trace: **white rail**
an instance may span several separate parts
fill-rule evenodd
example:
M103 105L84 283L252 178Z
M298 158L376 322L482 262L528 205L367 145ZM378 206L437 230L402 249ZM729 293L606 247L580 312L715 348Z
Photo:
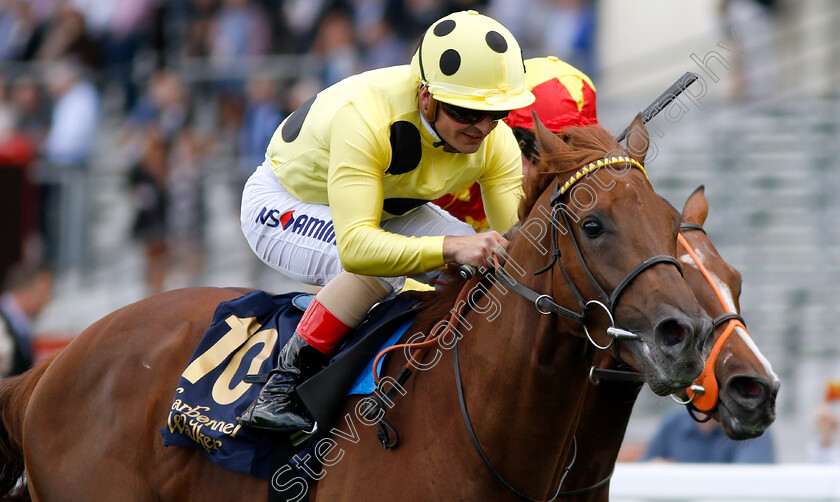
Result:
M778 501L790 502L799 501L840 501L840 465L794 464L761 465L731 464L670 464L650 463L644 464L618 463L610 488L610 500L616 502L664 501L761 501L765 502Z

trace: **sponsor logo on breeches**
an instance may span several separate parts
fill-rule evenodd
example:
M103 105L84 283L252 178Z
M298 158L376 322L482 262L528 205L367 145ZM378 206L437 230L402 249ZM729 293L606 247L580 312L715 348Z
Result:
M263 207L258 216L256 221L263 225L274 228L281 226L284 231L288 231L335 245L335 233L332 221L327 221L304 214L300 214L296 215L294 210L287 211L281 214L280 210Z

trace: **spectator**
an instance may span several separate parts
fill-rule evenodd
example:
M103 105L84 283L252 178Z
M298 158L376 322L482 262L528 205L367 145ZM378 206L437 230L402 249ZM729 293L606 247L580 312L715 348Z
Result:
M0 104L0 216L0 234L4 235L0 243L0 277L14 264L22 260L36 237L37 199L37 190L30 180L30 170L36 155L35 144L16 127L16 119L14 111L11 107Z
M63 60L49 67L46 77L54 104L48 133L43 146L43 156L48 166L41 174L43 200L40 215L44 234L46 258L49 264L62 270L72 265L80 265L85 254L87 226L87 176L99 122L100 104L98 92L94 86L84 78L81 67L67 60Z
M47 161L67 165L87 164L93 150L95 136L98 128L100 107L98 91L91 82L86 79L81 66L67 59L50 66L46 73L46 80L54 103L51 118L49 131L44 143L44 154Z
M213 64L220 77L227 75L242 62L243 58L267 55L271 48L270 28L266 14L261 6L249 0L223 0L222 8L216 15L210 26L209 37L210 57ZM237 79L225 82L223 77L223 89L234 89L241 92L241 80Z
M169 172L168 153L165 141L157 134L149 134L145 150L138 161L132 168L129 174L129 182L132 189L136 212L132 229L132 237L143 246L145 261L145 282L148 295L164 291L168 260L167 231L168 195L167 179Z
M552 2L546 2L541 20L540 38L543 52L554 55L578 68L585 73L594 76L596 71L594 58L595 54L594 46L596 34L595 25L596 15L594 2L590 0L556 0Z
M723 20L725 34L734 39L730 42L739 49L740 57L734 60L734 85L732 92L734 98L749 100L766 100L774 97L778 90L780 68L776 49L774 32L776 20L780 11L780 2L776 0L721 0L720 9Z
M178 135L173 144L171 166L168 184L170 196L168 230L172 245L172 257L177 263L177 269L183 273L188 285L193 285L204 269L205 261L204 250L206 211L204 200L205 191L203 181L206 177L204 165L208 142L194 127L185 127Z
M185 128L191 117L191 106L184 83L178 75L168 68L163 68L156 71L149 80L147 93L140 99L130 114L129 121L133 128L140 129L147 127L153 127L163 135L169 138L177 135L179 131Z
M205 128L205 124L198 126L201 131L207 133L210 137L211 146L216 157L223 156L234 158L239 154L239 136L243 126L245 107L244 97L238 92L224 91L215 96L215 119L206 123L212 123L212 131Z
M266 75L257 75L248 82L247 89L247 100L241 129L239 133L239 148L242 186L244 182L262 162L265 156L265 151L277 127L284 118L277 101L275 82ZM239 191L241 195L241 185Z
M825 464L840 464L840 444L838 444L837 431L840 420L840 380L828 380L824 400L817 408L815 415L815 437L808 443L808 455L813 462Z
M32 339L32 323L51 299L54 285L52 273L45 269L26 265L18 265L10 270L6 277L4 293L0 298L0 378L22 373L33 364Z
M50 17L44 29L44 38L37 50L35 57L40 60L51 61L59 61L70 58L92 68L98 67L100 60L100 48L91 36L88 30L87 23L82 13L68 2L59 4L54 15Z
M17 78L12 84L12 105L17 113L18 121L18 130L27 135L34 144L40 147L47 134L50 118L50 112L48 104L45 100L42 87L37 83L31 75L25 74Z
M325 7L330 3L326 0L284 0L281 7L281 18L285 33L290 40L285 43L292 52L303 52L311 46L319 19Z
M22 0L5 0L4 9L0 9L0 61L7 60L26 60L31 58L39 41L37 26L28 1Z
M342 10L335 9L327 13L319 26L312 51L323 60L322 78L327 86L331 85L357 72L361 67L361 55L356 47L353 24L351 18Z
M210 33L213 20L218 8L218 0L194 0L186 3L183 16L183 21L179 27L181 32L179 38L183 37L182 55L188 58L195 57L208 57L211 51L210 46L211 40Z
M122 0L118 3L107 0L106 4L113 7L104 27L104 32L101 37L103 64L106 74L107 82L111 82L121 87L123 102L123 110L130 110L136 102L138 90L133 79L134 59L141 47L148 43L155 28L154 23L155 1L151 0ZM103 10L104 5L98 3L97 8Z
M741 441L736 441L726 437L718 422L713 419L701 423L696 421L682 408L678 408L666 415L642 459L644 461L657 461L711 463L775 463L774 443L769 430L759 437ZM697 414L702 419L703 415Z
M377 0L353 0L354 20L356 38L361 44L364 69L372 69L400 64L408 58L409 46L404 39L400 37L389 20L385 18L385 2Z

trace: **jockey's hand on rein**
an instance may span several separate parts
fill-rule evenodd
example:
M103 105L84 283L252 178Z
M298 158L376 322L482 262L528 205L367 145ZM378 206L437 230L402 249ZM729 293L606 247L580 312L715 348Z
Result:
M478 267L488 265L490 257L495 253L506 250L509 241L496 231L489 231L467 236L445 236L443 246L444 262L471 265Z

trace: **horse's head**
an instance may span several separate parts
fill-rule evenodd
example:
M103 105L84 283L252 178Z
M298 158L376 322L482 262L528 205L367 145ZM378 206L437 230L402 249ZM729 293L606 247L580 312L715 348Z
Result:
M780 383L770 364L752 341L740 317L728 315L739 312L739 297L741 290L741 275L722 259L702 228L708 212L708 203L701 186L689 198L683 210L684 229L681 233L677 256L683 265L685 278L704 310L715 319L715 332L713 349L699 382L706 390L694 396L693 406L719 420L726 434L733 439L745 439L759 435L775 420L775 402Z
M703 367L705 337L711 330L711 321L702 310L684 280L674 257L681 215L654 192L643 167L648 144L647 134L639 114L634 122L626 151L600 126L566 129L559 138L537 121L537 136L542 149L539 171L529 187L519 215L525 218L521 226L521 233L530 233L529 220L540 219L555 230L534 245L553 249L552 256L559 258L550 266L554 298L561 304L576 304L584 311L587 330L572 325L572 332L589 335L592 341L602 347L614 343L607 333L621 340L621 358L643 374L654 393L665 395L685 386L699 375Z

